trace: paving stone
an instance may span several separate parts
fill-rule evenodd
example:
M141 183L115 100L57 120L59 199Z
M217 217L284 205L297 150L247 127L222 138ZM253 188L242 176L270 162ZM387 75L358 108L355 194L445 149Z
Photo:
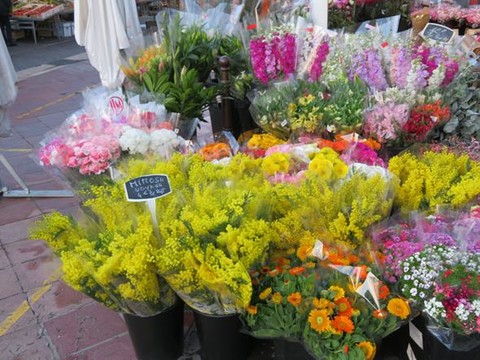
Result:
M9 223L0 226L0 242L4 245L10 244L17 241L29 239L29 230L32 225L36 221L40 219L40 217L32 217L21 220ZM12 205L5 208L0 208L0 221L3 217L3 213L15 210L22 205L22 201L25 202L25 199L14 199ZM33 203L28 199L25 205Z
M11 267L11 264L4 249L0 247L0 270L5 269Z
M27 261L34 260L40 257L48 255L52 253L50 249L43 240L22 240L9 244L5 245L5 250L7 253L11 264L14 265L22 263Z
M4 333L8 334L33 325L37 324L37 320L35 316L27 302L26 301L26 295L22 293L0 300L0 323L3 323L11 314L13 318L11 326L5 328L6 332ZM1 351L0 353L0 359L1 357Z
M20 199L4 199L0 198L0 203L4 202L3 206L0 206L0 242L4 244L27 238L27 226L35 219L31 219L40 216L41 212L30 198Z
M78 310L45 322L45 327L50 338L58 351L61 358L74 354L77 354L105 341L126 333L127 329L121 317L116 313L97 303L93 303Z
M29 327L0 337L0 355L2 359L7 360L56 360L57 358L51 348L39 325L36 324Z
M0 270L0 300L22 292L21 286L12 267Z
M34 260L27 261L13 266L13 268L18 277L23 290L27 292L43 285L51 283L59 279L60 274L58 270L62 262L55 255L51 254L40 257Z
M136 359L134 350L132 345L128 333L119 337L110 340L106 342L93 347L89 349L73 355L68 356L65 360L104 360L108 359L113 360L132 360Z
M56 317L64 315L82 308L94 302L93 299L73 289L62 281L57 281L52 283L50 289L37 301L31 305L36 316L42 323ZM28 293L29 299L36 292L33 290Z

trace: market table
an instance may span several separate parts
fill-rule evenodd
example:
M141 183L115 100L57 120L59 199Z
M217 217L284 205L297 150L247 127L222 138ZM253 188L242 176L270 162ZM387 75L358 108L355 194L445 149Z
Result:
M39 22L43 22L53 17L54 17L56 26L60 23L59 14L64 10L64 5L29 4L14 10L12 14L12 30L28 30L32 31L35 44L37 44L37 35L36 37L37 25ZM57 32L58 36L60 36L60 32Z

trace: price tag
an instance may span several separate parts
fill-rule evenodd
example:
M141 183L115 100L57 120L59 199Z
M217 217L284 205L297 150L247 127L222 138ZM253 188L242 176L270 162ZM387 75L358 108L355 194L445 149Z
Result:
M423 336L421 331L410 321L409 324L409 333L410 337L422 350L424 349L423 342Z
M443 25L431 23L428 23L425 27L420 34L424 39L430 39L439 42L446 43L450 43L455 36L455 31Z
M168 177L169 176L161 174L159 175L147 175L140 177L127 181L124 185L126 193L127 200L131 202L139 202L146 201L150 199L155 199L169 194L172 192Z
M158 227L158 223L156 213L156 203L155 199L168 195L172 192L168 177L167 175L159 174L155 174L153 175L147 175L129 180L124 184L127 200L131 202L145 202L149 210L154 228L154 233L161 242L161 238Z

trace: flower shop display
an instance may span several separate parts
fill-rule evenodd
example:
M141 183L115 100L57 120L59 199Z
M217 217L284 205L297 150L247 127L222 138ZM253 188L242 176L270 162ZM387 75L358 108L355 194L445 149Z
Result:
M44 239L62 261L63 279L70 287L89 296L111 309L123 314L138 358L145 359L160 357L173 360L182 354L183 344L183 305L163 278L158 276L151 255L160 244L154 235L148 211L136 203L128 203L121 188L106 185L90 188L92 194L83 202L84 210L78 220L55 212L46 216L35 224L30 237Z
M478 313L476 309L479 293L478 272L480 268L478 233L480 224L476 205L471 208L460 211L442 211L432 215L424 214L415 214L409 219L397 221L385 226L380 226L373 236L375 246L378 251L379 263L388 282L401 291L412 303L414 310L423 312L424 321L417 320L413 323L422 329L425 344L421 358L427 358L445 350L446 359L453 355L456 350L466 354L480 344L478 333ZM438 341L445 346L444 350L436 345Z
M410 11L410 1L402 0L387 1L383 0L356 0L355 3L356 3L355 18L356 22L361 22L373 19L395 16L396 15L401 15L403 18L408 19Z
M403 292L421 308L426 316L427 329L449 349L457 351L467 351L477 347L480 343L478 327L478 309L479 285L478 276L480 268L480 258L478 253L462 251L458 248L439 245L425 247L423 251L413 254L401 264L405 271L400 279Z
M439 153L427 151L422 154L416 155L406 153L390 159L388 169L397 176L400 182L398 187L395 191L395 207L403 212L434 209L439 205L450 205L457 208L475 199L480 194L480 184L478 180L480 173L480 163L469 159L468 155L457 155L444 151Z
M137 97L131 98L129 102L116 95L107 98L107 104L96 104L86 101L83 109L73 114L55 130L47 134L38 151L39 162L42 166L58 168L75 187L78 180L92 182L96 176L100 181L105 181L104 177L97 176L105 173L121 158L127 156L146 156L157 154L164 158L168 158L175 152L187 151L185 139L180 136L179 122L177 114L168 114L164 106L155 102L140 103ZM121 110L120 114L114 107L115 101L121 101ZM192 132L196 129L190 127L188 131ZM85 96L90 96L87 91ZM183 134L188 138L189 134Z
M272 261L262 267L255 269L251 274L255 289L251 304L247 309L245 320L248 329L256 337L281 337L301 342L314 357L320 359L333 359L344 358L373 359L376 349L376 342L396 328L401 322L410 316L410 308L406 301L391 295L387 287L372 274L368 275L368 267L363 264L360 257L352 253L349 249L323 244L323 251L318 252L320 241L313 246L307 244L272 257ZM363 291L367 287L370 282L374 293L370 295ZM321 258L317 260L313 254Z
M442 131L446 136L457 135L465 139L478 138L480 130L480 73L469 69L462 78L455 90L448 99L448 105L450 106L452 115L450 120L443 126Z
M197 119L203 120L203 112L217 93L216 87L205 87L204 84L213 68L215 59L214 49L214 40L198 25L186 26L178 15L171 18L165 13L161 25L162 43L146 49L136 58L129 59L129 64L122 67L123 72L132 83L139 88L134 90L140 94L145 90L161 98L167 110L174 113L179 113L182 121L191 124Z

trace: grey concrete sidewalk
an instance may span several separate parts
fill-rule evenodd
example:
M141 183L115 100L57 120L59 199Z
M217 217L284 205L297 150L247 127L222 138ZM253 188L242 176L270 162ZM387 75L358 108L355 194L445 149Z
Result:
M36 46L31 40L25 39L17 41L18 46L8 48L12 61L17 72L18 81L47 72L61 66L75 63L76 62L87 60L85 49L76 44L74 37L59 39L54 38L40 39Z

